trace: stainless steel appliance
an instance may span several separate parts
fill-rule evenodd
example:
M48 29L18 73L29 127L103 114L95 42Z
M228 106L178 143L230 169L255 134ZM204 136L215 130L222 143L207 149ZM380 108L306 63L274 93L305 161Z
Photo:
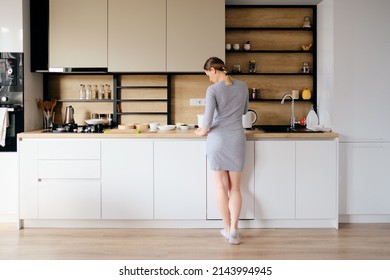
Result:
M23 99L23 91L24 87L23 78L23 53L5 52L0 52L0 107L7 108L9 119L9 124L6 131L5 147L0 146L0 152L13 152L17 150L17 143L16 134L24 131L24 122Z
M42 133L103 133L103 131L105 127L101 124L93 124L89 125L79 126L76 124L55 124L52 129L50 129L42 131Z
M65 118L64 123L67 124L73 124L75 123L74 118L74 110L72 106L68 106L67 108L66 106Z

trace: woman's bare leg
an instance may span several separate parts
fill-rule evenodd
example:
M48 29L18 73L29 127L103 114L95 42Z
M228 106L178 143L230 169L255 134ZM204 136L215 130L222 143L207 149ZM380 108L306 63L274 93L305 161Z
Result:
M223 220L225 230L227 235L229 235L230 230L230 226L231 220L229 208L229 193L230 185L228 173L227 171L213 171L216 188L216 191L217 205Z
M240 188L241 172L228 172L230 189L229 190L229 208L231 221L230 228L233 229L237 230L238 228L238 223L240 215L242 204L242 198Z
M224 230L221 231L221 233L227 240L228 238L230 244L240 244L240 240L238 234L238 223L240 215L242 204L242 198L241 194L240 187L241 172L213 171L215 180L216 188L217 204L223 220L224 224Z

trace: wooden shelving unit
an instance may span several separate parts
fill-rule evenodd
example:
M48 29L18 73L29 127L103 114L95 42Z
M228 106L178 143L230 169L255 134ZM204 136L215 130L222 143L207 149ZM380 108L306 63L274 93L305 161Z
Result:
M145 120L146 122L155 121L168 124L171 122L170 93L170 76L167 74L119 74L114 76L114 83L113 94L114 98L113 103L113 108L114 114L113 119L114 123L119 124L132 122L133 119L141 120Z
M278 106L274 101L280 101L282 96L286 93L291 93L292 89L302 90L308 87L312 92L312 100L305 100L299 99L294 101L308 103L300 110L305 111L307 107L317 103L316 92L317 77L316 68L316 58L317 54L316 43L316 6L265 6L243 5L227 5L226 10L226 43L235 44L240 44L241 50L226 50L226 62L228 69L232 70L234 65L240 64L242 73L232 73L232 75L247 82L249 88L259 88L261 100L250 100L251 106L259 107L261 102L272 103L265 105L268 111L272 111L272 107ZM256 61L256 73L249 73L249 61ZM303 62L309 62L311 73L302 73ZM311 27L303 27L303 23L306 16L311 18ZM250 50L243 50L243 43L250 42ZM312 44L311 50L303 50L302 45Z

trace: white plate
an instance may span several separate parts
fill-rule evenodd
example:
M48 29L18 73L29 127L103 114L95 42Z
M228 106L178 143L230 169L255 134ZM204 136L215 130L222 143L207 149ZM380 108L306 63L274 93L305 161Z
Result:
M174 125L161 125L163 126L158 126L158 130L159 129L163 131L167 131L175 129L177 127Z
M90 125L102 124L104 120L102 119L89 119L84 121L86 122L86 123Z

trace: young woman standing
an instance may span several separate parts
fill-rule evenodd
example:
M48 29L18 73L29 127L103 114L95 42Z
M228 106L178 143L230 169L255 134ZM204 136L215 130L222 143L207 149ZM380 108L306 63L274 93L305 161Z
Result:
M206 95L206 106L202 126L198 128L195 132L198 136L203 136L207 135L207 156L210 168L213 172L216 185L217 201L218 207L223 219L224 227L220 232L230 243L235 245L240 244L240 239L238 233L238 222L240 214L242 202L240 187L240 180L245 160L245 153L246 141L245 132L242 125L242 116L247 113L249 99L247 83L236 79L232 79L227 73L227 69L225 63L220 59L216 57L211 57L206 62L204 66L204 71L213 84L207 88Z

